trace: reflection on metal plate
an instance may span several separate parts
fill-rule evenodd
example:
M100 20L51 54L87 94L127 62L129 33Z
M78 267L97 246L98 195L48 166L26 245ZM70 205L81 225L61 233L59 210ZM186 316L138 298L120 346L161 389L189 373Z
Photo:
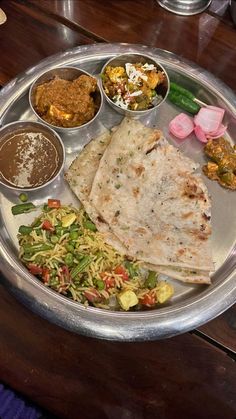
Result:
M211 286L203 286L184 284L174 281L175 295L171 302L164 307L151 311L126 313L107 311L91 307L87 308L47 288L38 280L30 275L19 261L17 256L18 248L16 235L19 225L30 222L35 217L35 213L13 217L11 213L11 205L17 202L17 193L1 188L0 205L1 210L0 238L1 248L0 261L5 283L24 304L48 320L75 332L94 337L119 340L150 340L173 336L192 329L208 321L218 315L232 305L236 299L236 210L236 193L224 189L215 182L205 179L212 198L212 212L213 234L212 240L213 254L216 271L213 276ZM232 142L236 137L236 98L232 91L212 75L191 63L187 62L168 52L158 49L138 45L118 44L84 46L50 57L31 68L3 88L0 95L0 121L1 125L17 120L35 120L35 116L30 109L28 99L29 86L39 75L53 67L67 65L79 67L95 75L99 74L104 63L113 56L127 52L136 52L153 56L165 67L171 79L186 86L203 102L226 108L225 122L228 126L227 136ZM66 167L83 147L87 143L104 129L112 127L121 121L121 116L104 103L99 119L88 129L62 136L66 151ZM170 119L179 113L179 110L166 101L162 106L142 120L145 125L161 128L170 142L181 149L184 154L203 165L204 157L201 144L194 139L182 143L170 136L167 129ZM37 205L41 204L51 197L60 197L63 203L78 205L78 202L61 176L53 182L52 186L39 192L30 193L29 198Z

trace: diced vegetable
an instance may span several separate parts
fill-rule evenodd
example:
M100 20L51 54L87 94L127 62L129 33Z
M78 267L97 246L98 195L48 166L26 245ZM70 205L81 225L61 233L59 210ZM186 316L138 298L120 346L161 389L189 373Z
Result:
M157 273L153 271L149 271L149 272L144 284L146 288L152 289L156 287L157 283Z
M30 202L29 203L25 203L16 205L11 208L12 214L14 215L18 215L24 213L29 212L35 209L36 208L34 204Z
M122 281L127 281L129 278L129 276L127 272L123 266L118 266L114 269L114 273L120 276L122 276L120 277L124 280Z
M150 307L155 305L157 301L156 302L156 298L155 296L152 292L148 292L141 298L140 299L140 303L145 306Z
M62 227L65 228L71 226L75 221L77 217L75 213L70 213L70 214L63 216L61 220L62 224Z
M117 298L120 305L125 311L127 311L132 307L138 304L138 299L134 291L130 290L125 290L118 294Z
M45 268L45 266L42 270L42 278L44 283L48 283L50 279L50 273L49 268Z
M28 195L25 193L21 193L19 196L19 200L24 203L25 202L29 201L28 200Z
M18 228L20 229L18 230L20 234L24 235L29 234L33 231L33 228L29 226L26 226L22 225Z
M128 261L125 261L125 266L127 269L130 277L132 278L138 275L138 268L134 266L134 264Z
M84 228L88 229L94 232L98 231L97 230L96 226L95 225L92 221L88 220L86 220L83 224Z
M44 220L42 225L42 229L49 231L53 231L54 229L53 225L52 224L49 220L45 219L47 220Z
M36 275L42 275L42 267L39 266L32 263L29 263L28 266L27 266L31 274Z
M60 200L52 199L48 199L48 207L51 208L60 208L61 204Z
M157 295L157 299L159 303L163 303L169 299L174 293L174 289L172 285L168 283L164 282L166 281L161 281L158 285Z

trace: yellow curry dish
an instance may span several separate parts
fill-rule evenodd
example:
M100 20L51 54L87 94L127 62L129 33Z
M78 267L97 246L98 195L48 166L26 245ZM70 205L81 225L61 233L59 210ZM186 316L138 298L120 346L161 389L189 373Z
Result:
M232 190L236 190L236 145L232 146L227 140L222 137L217 139L209 140L204 149L205 153L211 160L203 167L203 171L206 176L210 179L218 181L220 185L224 187Z

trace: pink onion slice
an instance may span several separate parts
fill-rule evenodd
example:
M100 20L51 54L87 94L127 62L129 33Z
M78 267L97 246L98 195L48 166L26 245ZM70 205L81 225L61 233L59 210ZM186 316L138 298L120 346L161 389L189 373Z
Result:
M205 133L206 134L217 131L219 128L222 122L224 114L224 110L220 108L214 107L208 107L204 108L201 108L198 113L194 118L194 122L196 126L200 126Z
M217 128L219 129L213 132L209 132L211 133L207 134L207 138L210 139L215 139L220 137L224 135L227 129L227 126L226 126L222 124L221 124L219 128Z
M198 140L203 143L207 143L208 140L205 133L201 127L202 126L196 125L194 129L195 134Z
M180 139L184 139L190 135L194 129L194 126L193 119L187 115L183 113L181 113L175 117L169 124L169 131L176 137Z

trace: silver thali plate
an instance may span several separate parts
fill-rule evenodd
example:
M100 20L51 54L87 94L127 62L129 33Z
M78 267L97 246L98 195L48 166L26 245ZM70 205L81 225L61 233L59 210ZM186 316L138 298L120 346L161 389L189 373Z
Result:
M0 198L0 240L1 246L0 263L4 284L30 309L47 319L69 330L88 336L116 340L132 341L139 340L151 340L174 336L197 327L212 319L230 307L236 300L236 193L222 188L217 183L204 178L212 198L212 220L213 232L212 239L213 257L216 270L212 277L212 286L184 284L173 280L175 295L167 306L154 310L128 313L103 310L91 307L87 308L47 288L36 278L30 275L18 259L17 231L19 226L30 222L36 217L35 213L13 217L11 213L11 206L18 203L18 192L8 190L2 187ZM2 90L0 96L0 124L4 125L17 120L36 120L29 106L28 92L32 82L44 72L54 67L69 65L77 67L97 76L106 61L116 55L128 52L134 52L148 55L159 61L166 69L171 80L185 85L203 102L223 107L226 111L224 122L228 124L227 136L230 141L236 140L236 96L226 85L204 70L191 63L179 58L170 52L138 45L120 44L100 44L88 46L83 46L49 57L8 83ZM171 143L202 166L205 162L202 145L194 138L181 143L168 133L168 122L181 111L167 101L159 109L140 121L147 125L160 128ZM99 120L85 129L62 136L66 151L66 167L89 141L104 129L112 127L121 121L122 117L104 103L104 108L100 114ZM37 205L43 204L49 197L58 198L65 204L80 205L61 175L50 187L29 194L29 199Z

